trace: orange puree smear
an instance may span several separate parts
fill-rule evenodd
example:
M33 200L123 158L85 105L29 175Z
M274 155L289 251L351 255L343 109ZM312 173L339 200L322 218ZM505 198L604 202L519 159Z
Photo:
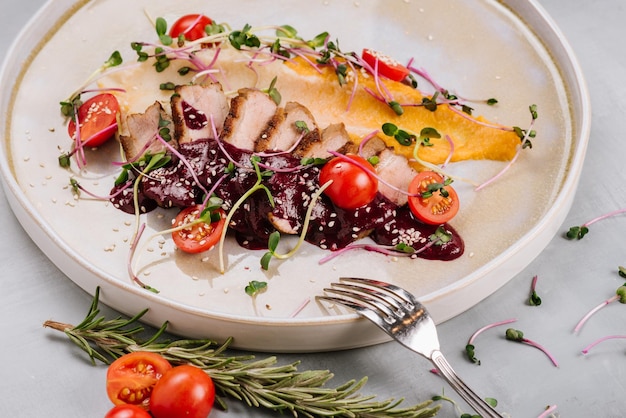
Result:
M320 72L304 60L298 59L284 63L287 68L278 76L277 87L285 99L299 102L310 109L321 129L330 123L343 122L351 135L356 141L377 130L381 132L377 135L398 153L412 159L413 146L401 146L395 139L382 134L381 127L383 123L390 122L407 131L419 134L424 127L435 128L443 137L439 139L435 138L430 140L433 146L419 148L419 158L434 164L443 164L450 154L450 144L445 135L449 136L454 145L451 161L476 160L483 159L505 161L513 158L520 143L519 137L509 128L490 123L483 119L458 114L447 105L440 104L434 112L422 106L404 106L404 114L399 116L385 103L380 102L364 89L366 87L374 92L378 92L373 75L358 74L358 89L351 100L354 84L349 79L346 85L341 87L332 68L322 68ZM405 84L381 79L395 101L401 104L422 103L422 93Z

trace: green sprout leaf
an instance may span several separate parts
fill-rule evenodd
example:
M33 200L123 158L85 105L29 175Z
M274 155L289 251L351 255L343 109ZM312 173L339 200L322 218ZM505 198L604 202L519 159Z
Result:
M229 35L229 40L232 46L240 51L244 47L256 48L260 46L260 41L258 37L250 32L252 26L245 24L242 30L232 31Z
M588 227L587 227L583 225L581 226L575 226L570 228L566 234L566 237L571 240L581 240L589 231Z
M111 55L107 61L105 61L104 66L107 68L118 66L122 64L123 60L119 51L115 50Z
M465 348L466 349L466 353L468 357L472 362L477 364L480 365L480 361L475 355L475 346L472 344L467 344Z
M162 44L168 46L172 44L173 42L172 38L167 34L167 23L165 19L161 17L157 17L155 24L155 28L158 36Z
M249 282L249 283L245 288L245 293L252 297L266 290L267 286L267 284L268 283L254 280Z

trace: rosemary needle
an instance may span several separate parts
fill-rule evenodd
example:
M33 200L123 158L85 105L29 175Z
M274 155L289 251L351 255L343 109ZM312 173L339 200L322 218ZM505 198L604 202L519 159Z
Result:
M336 417L371 418L387 417L392 418L423 418L435 416L440 408L429 400L413 406L401 407L402 399L375 400L375 396L358 394L368 379L351 380L335 388L323 386L334 376L329 370L315 370L297 371L298 362L278 366L277 358L272 356L260 360L251 355L229 356L226 352L232 338L221 344L209 339L166 339L167 321L150 337L142 341L146 329L137 322L147 313L147 309L130 318L107 319L99 315L99 287L95 293L91 306L84 320L77 326L47 320L43 326L64 332L70 340L87 353L93 365L98 361L108 364L127 353L138 351L148 351L160 354L173 364L189 363L201 368L211 376L218 392L253 407L261 407L280 412L286 412L295 417L315 417L319 416ZM227 409L226 400L219 396L216 400L221 408Z

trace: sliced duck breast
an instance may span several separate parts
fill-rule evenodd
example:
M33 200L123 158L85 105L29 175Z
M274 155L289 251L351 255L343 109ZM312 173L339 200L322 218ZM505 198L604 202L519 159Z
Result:
M306 136L298 145L294 151L294 155L299 157L320 158L328 158L332 156L328 151L334 151L344 153L351 151L356 148L342 122L336 124L332 124L327 127L321 132L320 136Z
M375 168L378 175L383 181L379 181L379 192L388 199L399 206L406 204L409 201L407 195L387 185L386 183L393 185L395 188L406 191L410 183L417 174L417 171L411 167L406 157L396 154L392 148L386 148L378 154L379 161Z
M212 122L214 124L218 134L221 132L228 112L228 100L222 89L221 85L217 83L209 84L196 84L179 86L175 87L175 94L171 97L172 117L174 122L176 137L179 143L186 143L201 139L215 138Z
M126 116L125 125L126 134L120 135L119 139L126 157L130 161L134 160L148 150L153 154L167 149L161 141L156 140L156 135L161 128L161 121L166 121L166 125L171 125L171 118L163 108L159 101L148 107L144 113L130 114ZM172 142L172 146L176 146L175 142Z
M276 112L267 125L256 140L255 149L257 152L278 151L287 151L291 149L307 135L319 138L319 131L314 118L310 111L302 105L296 102L288 102L284 108L277 108Z
M230 110L224 122L222 139L234 146L241 149L253 151L255 147L256 140L275 114L277 109L276 103L265 93L257 89L246 88L239 90L238 95L231 99Z

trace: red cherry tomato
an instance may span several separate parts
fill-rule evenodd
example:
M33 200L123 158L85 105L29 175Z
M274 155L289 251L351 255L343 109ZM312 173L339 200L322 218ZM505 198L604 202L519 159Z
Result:
M219 242L225 224L226 214L221 208L218 212L220 220L209 223L205 222L192 223L202 215L201 211L202 205L196 205L184 209L177 215L173 223L172 227L178 227L189 223L190 225L180 230L174 231L171 235L176 246L183 251L189 253L198 253L210 250Z
M430 171L422 171L411 182L408 189L409 194L422 196L409 196L408 201L409 206L412 212L418 219L427 224L438 225L450 221L457 214L460 205L458 196L455 190L449 185L445 186L443 178L437 173ZM443 196L440 190L433 190L429 197L423 195L429 191L429 186L434 187L431 185L442 186L448 196Z
M107 412L104 418L152 418L152 416L145 410L140 407L134 405L128 404L120 404L122 405L117 405Z
M84 102L79 108L76 115L80 128L80 140L83 145L94 147L102 145L113 136L117 129L117 115L119 111L119 103L114 95L108 93L104 93L95 96ZM68 125L68 132L71 138L76 140L76 122L72 119Z
M374 69L378 65L378 74L391 80L396 81L402 81L408 76L410 72L408 68L398 62L394 59L387 55L370 49L363 49L362 56L363 60ZM376 64L377 60L379 64Z
M336 157L332 159L322 167L319 177L320 184L323 185L332 179L333 183L323 191L336 206L345 209L355 209L363 206L371 202L376 196L378 189L378 179L373 175L374 169L372 165L365 159L357 155L351 154L347 154L346 158Z
M215 390L213 382L209 375L200 368L189 365L182 365L173 368L164 374L154 387L150 401L150 410L154 418L169 418L174 417L197 418L206 418L212 409L215 397Z
M196 14L191 14L180 17L173 25L170 30L170 36L175 39L179 37L182 34L186 40L193 41L202 38L206 36L205 27L212 24L213 20L204 15Z
M155 384L162 376L166 372L172 368L171 364L164 358L157 354L149 352L134 352L123 356L115 360L109 367L107 371L106 382L106 387L108 396L115 405L128 404L142 407L147 409L149 403L149 399Z

